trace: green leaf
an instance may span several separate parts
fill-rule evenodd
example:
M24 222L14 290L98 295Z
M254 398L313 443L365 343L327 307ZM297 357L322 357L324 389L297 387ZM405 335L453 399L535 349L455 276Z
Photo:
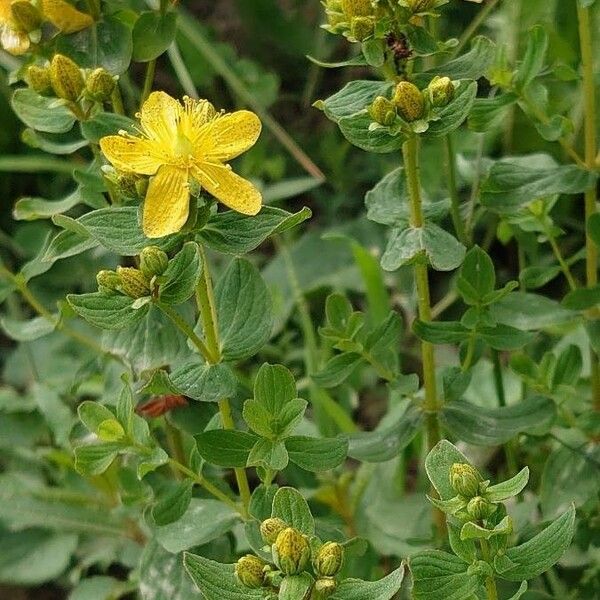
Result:
M257 441L257 437L251 433L233 430L224 430L217 429L207 431L195 436L199 453L209 463L229 468L240 467L246 467L249 455Z
M446 440L442 440L430 451L425 460L425 466L428 477L442 500L449 500L455 497L456 493L450 483L449 477L450 469L454 463L470 463L466 456L459 451L453 444Z
M130 133L135 133L135 122L128 117L114 113L100 111L87 120L80 123L81 132L83 137L88 141L92 143L98 143L102 137L112 135L116 135L120 130L124 130Z
M7 316L0 317L0 326L6 335L13 340L21 342L27 342L35 340L47 335L56 329L58 322L58 317L53 321L43 316L35 317L26 321L22 321L11 318Z
M517 102L517 95L512 93L504 93L490 98L476 98L468 118L468 124L470 129L477 132L486 132L501 126L509 108Z
M413 440L421 425L423 417L423 412L413 407L407 410L393 425L387 425L372 432L361 432L348 435L348 456L366 462L385 462L399 455L402 450Z
M173 41L177 30L177 17L176 13L172 11L165 14L156 11L142 12L137 20L132 31L133 47L133 60L139 62L147 62L156 59L167 50Z
M319 103L319 108L323 109L327 117L337 123L342 118L351 116L367 108L377 96L389 96L392 88L393 84L387 82L375 81L365 81L360 80L350 82L341 90L321 103Z
M587 222L587 233L597 246L600 247L600 213L596 213L591 215Z
M398 151L402 146L404 138L401 134L395 132L393 133L386 127L380 127L372 128L373 121L366 110L343 118L338 121L338 125L342 133L347 140L354 145L365 151L375 153L387 153Z
M192 496L192 490L194 483L191 479L187 479L171 487L168 492L159 498L157 503L152 508L152 519L157 526L164 526L179 520L186 512L191 502Z
M95 575L81 580L68 596L68 600L109 600L116 595L120 595L121 591L127 589L127 584L112 577L106 576Z
M263 600L264 592L258 589L251 589L242 585L235 576L233 564L222 564L201 556L184 553L184 565L191 578L207 600Z
M285 444L290 460L302 468L312 472L321 472L330 470L338 466L343 463L346 457L348 446L348 441L340 438L324 438L322 439L304 436L293 436L285 439Z
M476 540L483 539L488 540L497 536L507 536L511 534L513 530L513 525L510 517L506 516L492 529L487 529L473 522L468 522L463 525L460 532L460 536L462 540Z
M169 376L170 381L177 392L192 399L203 402L215 402L234 395L237 385L235 377L229 366L221 363L214 365L200 364L196 361L192 361L176 368Z
M445 405L442 412L442 421L446 428L460 439L472 444L487 446L499 445L511 439L520 433L525 433L531 435L544 435L552 426L556 418L556 406L550 399L539 396L535 396L526 399L517 404L498 408L485 408L466 402L458 401Z
M145 547L140 559L139 570L139 590L142 600L190 600L198 595L198 591L189 576L184 567L182 554L172 554L163 549L156 541L152 540Z
M313 578L307 573L302 573L298 575L284 577L278 593L278 600L296 600L305 598L313 583Z
M477 93L477 82L464 80L459 82L458 88L455 97L449 104L442 108L434 111L435 117L439 120L429 121L429 127L423 136L437 138L448 134L457 129L467 118L475 100Z
M537 77L544 65L545 57L548 47L548 36L543 27L539 25L532 28L529 32L527 47L522 61L512 81L517 89L523 89Z
M98 243L86 234L82 234L78 232L69 230L65 230L60 232L51 240L46 249L43 256L43 262L52 264L59 260L78 255L90 249L97 247Z
M245 259L233 259L215 287L215 293L223 358L229 361L238 361L256 354L270 338L272 327L272 301L269 291L257 268Z
M381 67L384 63L385 59L384 48L384 40L380 39L372 38L362 43L362 51L368 65L375 67Z
M206 245L219 252L238 255L247 253L255 249L271 236L288 230L310 218L313 213L306 207L296 213L291 213L279 208L268 206L264 206L257 215L250 217L234 211L217 212L201 230L198 236Z
M500 160L494 163L487 177L482 184L481 193L481 201L483 205L501 213L506 212L510 213L524 204L540 198L551 196L555 194L576 194L584 191L592 186L596 180L596 174L581 169L574 165L559 166L547 155L534 155L520 157L512 157Z
M67 296L67 300L75 312L91 324L102 329L116 330L137 324L148 312L148 304L134 310L133 305L135 300L127 296L116 294L109 294L101 292L78 295L72 294Z
M332 596L330 596L331 600L364 600L368 598L370 600L390 600L397 594L401 587L404 575L404 564L385 577L377 581L364 581L359 579L349 578L341 582Z
M52 154L63 155L71 154L88 145L87 140L76 139L69 141L63 141L61 136L45 135L32 129L26 129L21 133L21 138L24 143L33 148L38 148L44 151Z
M349 352L336 355L329 359L321 371L312 375L312 379L320 386L327 388L338 386L351 376L354 371L361 363L365 363L362 355L352 352Z
M466 255L460 270L456 285L459 292L467 304L476 305L482 303L484 297L488 294L494 291L496 282L495 268L491 258L487 253L478 246L474 246Z
M508 325L499 324L494 327L487 327L479 328L477 332L479 337L485 341L492 348L498 350L516 350L522 348L533 340L535 336L533 332L522 331Z
M159 239L151 240L144 235L139 224L137 207L114 207L92 211L79 218L77 222L84 226L87 232L104 247L122 256L133 256L139 254L146 246L155 245L166 251L170 249L177 243L178 234L167 236Z
M254 399L259 403L272 415L277 416L288 402L297 397L296 386L293 375L287 368L282 365L271 365L267 363L262 365L257 374L254 385Z
M412 599L417 600L464 600L469 598L478 591L483 579L480 574L467 571L468 567L461 559L444 551L434 550L429 550L416 554L410 558L409 563L413 578Z
M496 570L503 579L520 582L520 581L532 579L545 572L559 560L569 546L573 537L575 529L575 508L573 507L531 539L524 543L506 550L505 554L501 556L496 556L494 563Z
M459 267L464 258L466 249L456 238L435 224L427 222L423 227L417 228L409 227L393 230L381 260L382 268L387 271L394 271L402 266L415 260L421 253L425 253L429 262L434 269L440 271L449 271Z
M75 123L75 117L64 100L41 96L31 89L26 87L15 90L11 100L11 107L19 118L29 127L35 130L48 133L63 133L69 131Z
M257 466L276 471L282 470L286 468L289 461L289 457L287 451L283 442L270 440L265 438L259 438L252 449L248 457L247 466Z
M48 218L68 211L82 201L81 193L77 190L61 200L47 200L43 198L33 197L28 197L20 198L15 204L13 210L13 217L17 220L32 220Z
M485 498L491 502L501 502L517 495L525 488L529 479L529 467L524 467L518 474L506 481L488 487L485 492Z
M111 73L118 75L124 73L129 66L132 53L132 34L130 28L126 25L117 17L110 16L106 17L96 25L97 46L98 52L97 57L98 65L103 67Z
M578 313L566 309L554 300L538 294L522 292L512 292L490 307L493 318L502 324L526 331L540 329L547 327L555 327L561 324L571 322L577 317Z
M100 403L92 401L84 401L79 405L77 410L79 418L88 430L92 433L97 434L102 423L108 420L112 420L115 416L112 411Z
M272 512L271 516L280 518L289 526L294 528L306 535L311 536L315 534L315 523L307 503L303 496L296 490L290 487L282 487L276 493L273 500Z
M461 342L467 339L472 335L472 331L463 326L459 321L451 321L427 322L416 319L413 324L413 332L422 340L435 344L439 344L456 343Z
M583 288L572 290L566 294L561 303L566 309L579 311L588 309L597 306L600 302L600 285L589 288Z
M450 546L453 552L467 564L470 565L477 559L477 550L475 544L472 540L462 540L460 536L460 531L458 526L451 522L447 522L448 530L448 535Z
M190 298L193 294L200 277L203 267L198 246L195 242L187 242L176 256L170 260L167 269L161 277L161 283L159 289L159 300L170 305L175 305L183 303Z
M156 539L168 552L177 553L193 547L205 544L219 537L232 529L239 519L238 513L220 501L209 499L192 499L188 508L180 519L170 524L154 528Z
M509 600L519 600L528 589L528 585L527 581L523 581L519 587L519 588L515 594L508 599Z
M552 388L554 389L562 385L571 386L575 386L578 382L582 372L583 366L583 359L581 350L578 346L571 344L564 349L559 356L554 369L554 373L552 377Z
M83 475L99 475L105 472L110 466L117 456L124 448L122 444L117 442L107 442L107 443L78 446L75 450L75 467L78 472Z
M3 583L26 586L34 586L59 578L69 566L78 544L78 536L70 534L57 534L39 529L29 529L25 531L0 533L0 544L2 548L0 555L0 579Z

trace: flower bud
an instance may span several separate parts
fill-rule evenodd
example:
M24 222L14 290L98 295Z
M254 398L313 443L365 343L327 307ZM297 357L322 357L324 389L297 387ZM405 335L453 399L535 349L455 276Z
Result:
M401 81L396 87L393 100L401 117L407 122L413 122L423 118L425 111L425 102L422 92L413 84L406 81Z
M333 542L327 542L320 548L314 560L314 567L317 574L324 577L333 577L339 572L342 566L344 554L344 549L339 543Z
M162 250L156 246L149 246L144 248L140 254L140 270L146 277L150 279L154 276L162 275L167 268L169 260L168 255Z
M445 106L451 102L455 94L455 87L451 79L447 77L442 77L436 76L430 83L426 91L431 106L438 108Z
M125 267L117 267L117 273L121 278L120 290L126 295L136 299L150 295L150 289L149 282L145 275L139 270L135 268Z
M40 10L32 3L27 0L15 0L10 5L10 9L12 18L16 26L20 31L31 32L40 28L42 21L42 16Z
M252 555L245 555L236 562L235 569L235 573L239 581L246 587L256 589L262 587L265 579L265 568L268 565L263 560L256 556Z
M117 291L121 285L121 278L119 274L114 271L110 270L102 270L96 274L96 278L99 288L111 291Z
M483 520L489 518L495 511L497 507L486 499L480 496L475 496L468 502L467 509L468 516L475 520Z
M286 523L282 520L275 517L267 519L261 523L260 531L263 541L267 544L271 545L275 543L280 532L287 528Z
M342 10L349 19L362 16L370 16L374 14L374 9L371 0L342 0Z
M361 16L359 17L355 17L351 19L350 34L354 40L361 42L373 35L375 24L374 18L369 16Z
M56 54L53 58L50 67L50 75L53 88L58 97L74 102L79 98L84 88L84 79L81 71L77 64L69 58L60 54Z
M465 463L454 463L450 470L450 482L454 490L459 494L468 498L472 498L478 494L480 484L482 480L481 476L477 470L469 464Z
M104 102L110 99L116 85L115 79L109 72L102 68L95 69L87 76L85 84L85 90L88 97L99 102Z
M397 116L395 104L391 101L383 96L377 96L369 108L369 114L375 122L385 126L389 126L392 125Z
M272 548L275 563L284 575L295 575L301 573L306 567L309 561L311 552L309 544L305 536L295 529L288 527L280 532L277 537L276 541Z
M32 65L28 67L25 78L30 88L40 95L45 95L52 92L52 85L50 77L50 73L48 67L43 67L36 65Z
M310 600L324 600L330 596L335 592L337 586L335 580L330 578L321 578L316 581L314 585L311 593Z
M405 0L405 3L410 10L414 13L418 13L425 12L435 7L436 3L436 0Z

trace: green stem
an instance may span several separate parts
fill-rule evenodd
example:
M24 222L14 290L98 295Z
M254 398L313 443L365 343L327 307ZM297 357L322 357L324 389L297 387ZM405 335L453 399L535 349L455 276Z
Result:
M466 372L470 368L472 364L475 352L476 346L476 339L477 341L475 330L469 338L467 349L465 357L463 364L461 368L462 372Z
M545 233L555 256L568 283L571 290L575 290L578 286L571 271L569 266L565 260L562 253L549 226L545 228Z
M464 223L460 211L460 199L457 186L456 165L456 155L452 133L445 136L445 144L447 168L448 185L451 201L451 215L455 231L459 240L465 245L468 245L468 241Z
M595 159L597 151L595 85L594 60L594 54L592 38L590 12L589 8L584 8L580 2L576 0L578 19L581 57L583 73L583 87L585 111L585 161L587 168L591 170L595 169ZM588 287L594 287L598 282L598 250L594 242L589 235L586 235L586 277ZM596 409L600 411L600 370L596 353L590 347L590 354L592 361L592 385L594 405ZM597 211L596 182L585 193L585 216L586 224Z
M115 113L121 115L125 115L125 111L122 96L118 82L117 82L111 96L111 101L113 109Z
M497 588L496 587L495 578L492 576L488 576L485 583L487 595L487 600L498 600ZM484 561L490 563L491 556L488 542L484 539L480 539L480 543L482 552L482 556Z
M211 352L200 338L194 331L192 326L187 323L172 307L158 302L156 305L173 323L197 348L207 362L213 362Z
M195 482L216 498L229 506L244 516L244 514L240 512L240 507L228 496L218 488L208 481L201 475L195 472L173 458L169 458L169 465L193 480Z
M140 101L140 107L142 106L151 93L154 81L154 77L155 73L157 60L153 59L147 63L143 86Z
M486 4L484 5L464 31L459 40L458 44L454 49L451 56L453 58L459 55L460 53L472 37L480 27L499 2L499 0L491 0Z
M71 175L75 167L82 166L73 161L55 158L46 156L26 155L20 156L5 155L0 157L0 172L24 173L49 172L62 173Z
M213 365L222 361L220 346L215 298L209 266L204 248L200 246L203 269L201 278L196 290L196 297L202 323L207 346L210 356L207 361ZM243 508L243 514L247 517L251 497L251 493L245 468L235 468L234 471ZM225 398L219 401L219 408L223 429L234 430L235 426L233 419L229 400Z
M430 450L441 440L441 430L439 420L439 411L441 407L437 396L435 368L435 356L434 347L430 342L421 341L421 351L425 396L423 407L425 412L427 436L427 445ZM418 138L413 134L403 145L403 153L410 207L410 225L414 228L422 228L424 224L418 157ZM414 263L414 271L416 286L419 318L423 321L431 321L431 312L427 262L425 255L420 255ZM434 508L434 519L440 534L445 534L445 515L440 511Z

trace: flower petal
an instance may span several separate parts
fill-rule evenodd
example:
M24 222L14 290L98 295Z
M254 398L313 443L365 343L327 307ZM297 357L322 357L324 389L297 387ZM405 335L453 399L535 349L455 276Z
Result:
M93 21L92 16L79 11L69 3L63 0L43 0L41 5L43 16L59 30L64 33L74 33L92 25Z
M261 132L262 126L261 122L257 115L250 111L244 110L219 116L202 128L194 144L198 157L210 161L227 162L245 152L255 144Z
M144 203L143 216L143 232L149 238L159 238L179 231L187 221L189 210L189 190L187 170L164 164L158 171L156 175L150 182Z
M164 92L161 91L157 92L152 92L144 103L141 109L140 118L141 126L148 137L154 140L159 141L165 146L164 150L167 152L171 151L175 144L178 136L178 131L177 127L183 108L179 102Z
M132 172L145 175L152 175L156 173L159 168L164 162L155 150L152 143L148 140L127 136L106 136L100 140L100 146L103 153L116 169L127 172Z
M230 208L240 213L248 215L255 215L260 211L262 203L262 196L260 192L253 184L236 174L227 165L203 162L192 168L192 174L206 190L221 202Z

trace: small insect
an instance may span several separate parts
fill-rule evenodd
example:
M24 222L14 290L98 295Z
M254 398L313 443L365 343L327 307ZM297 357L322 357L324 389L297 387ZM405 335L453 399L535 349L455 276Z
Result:
M412 51L409 46L406 36L403 34L398 34L391 32L385 35L387 45L393 53L395 60L398 61L407 59L412 56Z
M156 418L161 416L175 408L186 406L189 404L183 395L164 395L153 398L147 402L136 407L137 414L149 418Z

